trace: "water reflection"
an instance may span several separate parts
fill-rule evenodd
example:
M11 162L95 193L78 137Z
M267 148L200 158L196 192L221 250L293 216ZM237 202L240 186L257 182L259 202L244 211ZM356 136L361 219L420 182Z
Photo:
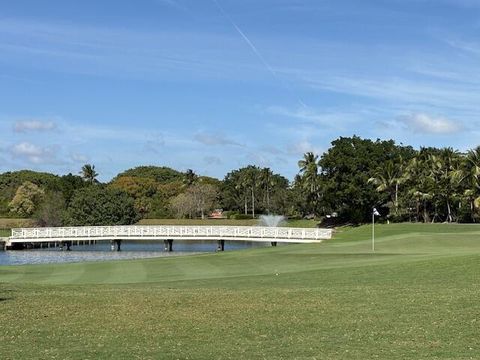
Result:
M117 260L159 257L182 256L216 251L217 246L217 241L174 241L173 246L173 252L165 252L163 241L154 242L150 241L146 242L136 241L122 241L121 247L122 251L111 251L111 246L109 242L105 241L90 245L74 245L71 247L72 251L64 251L60 248L51 248L11 251L0 251L0 265L12 265L73 262ZM237 250L258 247L270 246L271 243L230 241L225 241L225 251Z

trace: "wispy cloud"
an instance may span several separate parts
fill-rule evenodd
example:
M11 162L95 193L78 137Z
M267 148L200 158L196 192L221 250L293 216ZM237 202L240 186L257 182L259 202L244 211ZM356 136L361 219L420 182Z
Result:
M303 122L326 126L329 128L342 128L345 124L353 122L358 120L361 114L361 110L357 110L356 112L347 112L346 109L339 109L336 111L319 111L311 107L305 106L301 106L294 108L289 108L282 106L270 106L266 108L266 112L270 114L297 119Z
M31 132L44 131L48 131L56 129L57 125L54 121L34 120L17 120L14 124L13 128L15 132L22 133Z
M444 117L432 116L427 114L419 113L402 116L397 119L406 126L408 130L416 133L419 132L430 134L454 134L459 132L463 130L463 125L462 125L455 121Z
M299 157L307 152L312 152L315 154L322 154L323 150L319 147L313 144L308 140L305 139L292 143L288 146L287 151L290 155Z
M72 161L73 162L79 164L84 164L88 162L89 161L89 157L85 155L77 153L72 153L71 155L70 153L70 158Z
M59 162L57 156L57 150L53 147L49 147L39 146L29 142L20 142L22 143L15 144L10 147L10 152L13 158L20 159L24 160L32 164L56 164Z
M216 156L205 156L203 159L204 163L208 165L222 165L223 163L222 159L220 157Z
M156 153L159 153L161 148L162 149L165 145L165 139L163 134L161 133L155 133L150 136L150 138L146 141L145 146L145 150Z
M194 74L198 76L227 76L238 77L240 72L247 73L253 69L259 70L260 66L246 55L242 44L234 40L235 36L204 31L144 31L119 27L111 27L91 26L79 23L73 24L62 22L45 22L21 19L8 19L2 18L0 22L0 45L3 61L31 67L32 63L24 59L35 57L35 68L47 69L50 71L94 75L134 78L146 78L150 80L160 77L172 76L173 71L177 77ZM182 7L181 2L168 0L161 2L166 5Z
M420 105L460 110L471 109L478 109L478 105L480 100L480 84L462 85L441 83L432 81L428 82L424 81L405 78L380 78L373 76L367 79L356 76L348 77L336 77L326 76L323 78L311 79L305 79L313 88L352 95L362 98L369 98L381 101L396 102L397 104L412 105Z
M212 133L200 132L194 135L194 140L205 145L212 146L222 145L243 146L243 145L236 141L230 138L223 134L217 133Z

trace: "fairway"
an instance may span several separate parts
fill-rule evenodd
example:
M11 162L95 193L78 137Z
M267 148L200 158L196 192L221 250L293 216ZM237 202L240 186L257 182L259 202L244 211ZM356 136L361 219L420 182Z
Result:
M376 226L376 253L371 253L370 226L340 229L333 239L319 244L293 245L173 258L149 259L113 262L0 267L0 342L0 359L50 358L67 359L108 358L119 359L381 359L478 359L480 352L480 309L478 302L480 291L480 225L412 224L392 224Z

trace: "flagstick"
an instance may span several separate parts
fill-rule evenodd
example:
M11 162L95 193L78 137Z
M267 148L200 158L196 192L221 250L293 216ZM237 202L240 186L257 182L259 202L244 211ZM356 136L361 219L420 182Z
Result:
M375 222L375 211L372 211L372 251L375 252L375 228L374 230Z

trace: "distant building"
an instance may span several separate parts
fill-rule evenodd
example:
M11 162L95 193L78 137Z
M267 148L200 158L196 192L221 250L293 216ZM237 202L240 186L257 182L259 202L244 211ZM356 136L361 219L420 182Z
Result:
M208 218L215 219L224 219L226 218L223 213L223 209L214 209L208 216Z

